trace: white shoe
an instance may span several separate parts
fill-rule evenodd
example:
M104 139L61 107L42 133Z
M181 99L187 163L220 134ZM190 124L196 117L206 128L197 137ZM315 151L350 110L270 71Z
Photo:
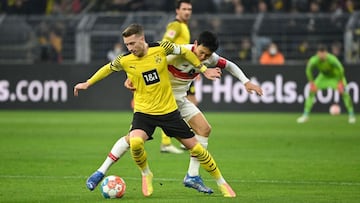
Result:
M297 123L304 123L308 121L309 119L310 118L306 115L303 115L297 119Z
M351 124L357 123L356 122L356 117L352 115L353 116L349 116L348 122Z
M182 144L181 143L180 148L183 150L187 150L187 148Z
M161 147L160 151L164 153L168 153L179 154L183 153L184 151L175 147L175 146L171 144L169 145L161 145Z

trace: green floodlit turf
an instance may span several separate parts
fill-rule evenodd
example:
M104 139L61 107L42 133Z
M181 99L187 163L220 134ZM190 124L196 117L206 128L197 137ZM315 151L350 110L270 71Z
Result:
M182 180L187 170L188 162L188 155L160 154L159 149L160 136L158 131L154 134L155 139L146 144L150 166L154 174L154 191L153 196L146 198L142 196L140 173L128 153L110 169L108 175L116 174L124 178L127 184L126 196L119 200L107 200L102 197L98 189L90 193L85 187L85 181L88 175L98 168L117 139L127 132L132 116L132 112L90 112L28 111L0 111L0 202L155 202L209 202L272 202L276 203L309 202L360 202L360 124L349 125L345 114L340 116L331 116L327 114L313 114L309 123L298 125L295 121L300 114L260 113L205 113L213 128L208 149L215 158L224 176L236 192L238 197L231 199L223 198L212 178L205 171L201 170L202 178L216 192L212 195L205 195L191 189L183 187Z

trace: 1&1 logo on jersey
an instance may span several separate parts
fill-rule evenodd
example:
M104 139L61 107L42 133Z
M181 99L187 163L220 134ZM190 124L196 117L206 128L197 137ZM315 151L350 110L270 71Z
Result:
M158 73L156 70L157 69L155 69L145 72L142 73L143 77L145 81L146 85L149 85L159 82L160 80Z

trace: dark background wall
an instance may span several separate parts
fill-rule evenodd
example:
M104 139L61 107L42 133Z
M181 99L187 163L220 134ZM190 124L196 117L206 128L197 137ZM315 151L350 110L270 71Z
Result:
M73 87L76 83L84 81L90 77L102 64L95 64L87 65L75 64L69 65L40 64L36 65L1 65L0 84L0 109L36 109L77 110L130 110L131 93L122 86L126 75L122 72L113 74L93 86L89 90L81 92L79 97L73 97ZM219 80L213 82L203 78L196 83L197 91L197 97L201 102L199 106L202 110L215 111L239 111L298 112L302 111L304 98L308 93L308 89L304 65L276 67L264 67L253 65L247 65L242 68L248 77L254 82L260 84L264 91L262 98L252 94L248 94L241 82L227 73ZM346 65L346 74L349 85L349 89L356 111L360 111L359 104L360 69L353 65ZM331 90L325 90L317 93L317 101L313 110L319 112L326 112L331 103L340 102L343 107L342 101L338 93Z

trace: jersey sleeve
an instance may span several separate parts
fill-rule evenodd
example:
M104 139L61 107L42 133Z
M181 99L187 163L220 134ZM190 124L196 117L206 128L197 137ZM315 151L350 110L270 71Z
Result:
M168 24L166 31L163 37L162 41L167 41L174 42L174 41L180 33L181 27L181 25L175 21L173 22Z
M89 82L91 86L92 85L99 81L103 79L112 73L114 71L109 67L111 66L110 63L109 63L105 65L98 70L92 77L87 80L88 84Z
M308 80L308 81L312 81L314 80L313 71L313 70L316 66L316 58L312 57L311 57L307 64L306 69L306 76Z
M110 66L111 70L115 71L119 71L123 70L121 63L121 60L124 55L120 55L116 57L110 64Z
M340 61L339 61L337 57L332 55L331 58L331 64L337 69L337 73L338 73L340 78L344 79L345 75L344 74L344 68Z
M239 66L232 62L220 56L215 53L213 53L211 57L212 59L212 64L210 65L213 65L219 68L224 69L230 73L235 77L237 78L244 84L250 81L246 76Z
M201 64L202 65L200 61L197 57L192 51L181 45L179 45L172 43L168 41L161 41L160 44L160 46L164 48L166 55L174 54L175 55L181 55L195 67L200 68Z

